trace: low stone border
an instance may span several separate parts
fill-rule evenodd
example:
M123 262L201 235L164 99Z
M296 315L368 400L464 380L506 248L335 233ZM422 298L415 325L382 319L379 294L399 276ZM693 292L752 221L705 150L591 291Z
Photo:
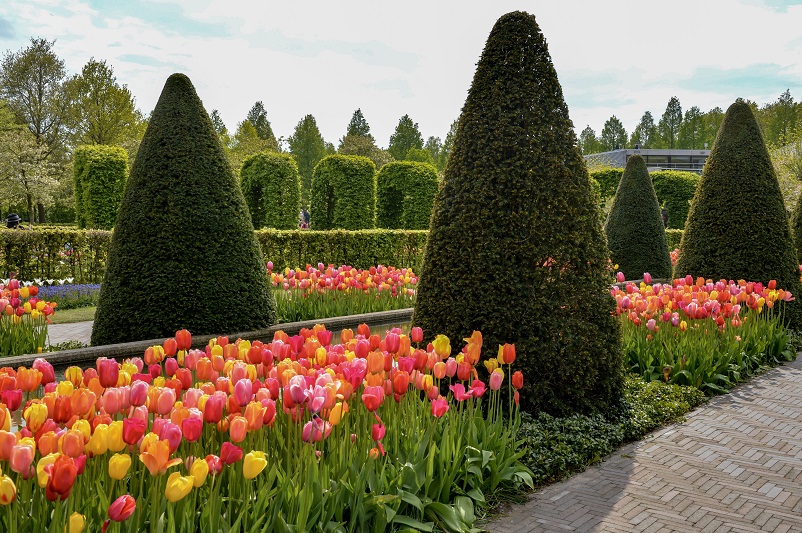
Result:
M28 354L10 357L0 358L0 365L15 368L22 366L30 367L36 358L43 357L55 367L79 366L88 362L92 362L101 357L124 359L143 355L147 348L156 345L162 345L164 338L98 346L38 354ZM282 330L289 335L297 335L303 327L310 329L317 324L324 324L329 330L336 331L348 328L356 328L359 324L366 323L371 327L411 321L413 308L404 309L298 322L278 324L266 329L247 332L228 334L230 339L271 341L276 331ZM192 335L192 348L201 348L207 345L210 339L221 335Z

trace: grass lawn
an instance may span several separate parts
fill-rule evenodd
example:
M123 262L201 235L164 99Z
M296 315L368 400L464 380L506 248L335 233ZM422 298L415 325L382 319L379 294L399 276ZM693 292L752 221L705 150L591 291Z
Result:
M51 318L51 322L54 324L61 324L78 322L89 321L94 319L96 308L95 306L63 310L57 310Z

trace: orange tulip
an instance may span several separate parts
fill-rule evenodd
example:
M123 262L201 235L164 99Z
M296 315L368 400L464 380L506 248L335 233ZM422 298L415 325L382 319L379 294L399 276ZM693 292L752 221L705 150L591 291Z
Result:
M165 440L159 440L148 447L147 450L139 455L140 460L144 463L152 475L157 475L165 473L167 469L182 462L180 458L169 459L170 451L169 442Z
M36 390L41 383L43 375L39 370L20 367L17 372L17 376L16 377L19 388L24 392L30 392Z

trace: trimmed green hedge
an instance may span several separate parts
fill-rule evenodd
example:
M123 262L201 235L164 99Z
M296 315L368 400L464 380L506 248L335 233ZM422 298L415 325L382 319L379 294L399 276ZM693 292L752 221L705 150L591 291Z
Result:
M337 155L329 155L320 161L313 171L310 213L311 217L310 224L312 228L317 230L338 229L358 230L363 229L371 229L375 227L376 181L376 167L370 159L360 156Z
M364 230L352 231L338 230L324 231L263 229L255 232L265 261L272 261L275 269L292 268L320 262L364 268L380 264L399 267L410 267L419 272L422 261L423 252L428 230ZM25 231L0 229L0 273L7 278L12 271L18 279L30 281L37 279L62 279L73 278L74 283L100 283L103 278L112 232L103 230L85 230L74 228L36 227Z
M111 229L114 225L128 175L128 154L123 148L114 146L94 145L77 147L74 153L74 182L76 205L76 217L79 227L87 227L97 229Z
M616 193L619 183L624 171L624 168L604 167L600 167L595 169L590 170L588 175L598 183L599 187L599 194L602 201L613 197Z
M410 161L396 161L384 165L377 175L377 183L376 226L382 228L428 229L433 202L438 189L438 177L436 168L430 164Z
M300 188L301 180L296 162L290 154L270 152L262 152L251 156L244 161L240 173L240 185L251 215L251 219L255 230L264 227L280 229L294 229L298 227L300 207Z
M683 231L682 229L666 229L666 239L669 251L672 251L679 248L682 237Z
M668 215L668 229L683 229L688 215L691 201L695 193L700 177L694 173L674 170L652 171L651 177L656 195L660 204L666 208Z

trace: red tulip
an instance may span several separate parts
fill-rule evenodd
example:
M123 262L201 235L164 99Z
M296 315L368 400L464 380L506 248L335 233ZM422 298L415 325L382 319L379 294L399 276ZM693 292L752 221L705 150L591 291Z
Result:
M362 395L362 400L369 412L374 412L380 406L384 398L384 391L382 387L378 386L366 386Z
M181 428L185 439L190 442L196 442L200 438L203 427L203 421L197 418L190 417L183 420L181 424Z
M372 427L371 433L373 440L378 441L382 440L386 433L386 427L382 424L373 424Z
M515 389L521 389L523 385L523 375L521 371L516 371L512 376L512 384Z
M486 389L485 383L480 380L474 380L471 385L470 390L472 396L476 398L480 398L485 393Z
M204 422L217 424L222 419L224 400L216 394L209 397L205 403L203 416Z
M410 378L408 372L402 370L395 373L392 379L393 383L393 390L395 394L402 395L408 391Z
M135 418L125 418L123 421L123 440L130 445L136 444L143 436L146 430L147 425L145 421Z
M131 495L124 495L117 498L109 507L108 512L110 519L119 522L123 521L130 517L134 512L136 508L136 501Z
M9 411L13 412L17 410L20 406L22 402L23 396L22 390L18 389L14 389L12 390L5 390L0 393L0 402L6 405ZM0 426L2 426L1 422Z
M178 369L179 367L178 361L173 357L170 357L164 360L164 368L165 374L169 377L173 377Z
M42 374L42 385L46 385L55 382L55 374L53 366L44 359L42 358L37 358L32 365L32 368L39 370Z
M463 361L457 365L457 378L462 381L466 381L470 379L473 368L467 361Z
M164 340L163 347L165 356L170 357L174 357L177 352L178 346L177 342L175 338L169 338Z
M187 329L183 329L176 332L175 337L177 344L177 350L190 350L192 343L192 339L191 334Z
M209 472L214 475L218 474L222 471L223 463L219 457L214 455L207 455L205 459L209 467Z
M227 441L222 444L220 455L220 459L225 465L229 465L242 459L243 455L243 450L237 446Z
M119 365L115 359L99 358L96 363L100 385L104 388L114 387L117 385L119 378Z
M175 373L175 377L181 384L182 389L186 390L191 388L193 384L192 371L188 368L178 368Z
M449 404L444 398L440 397L438 399L432 400L432 412L433 416L439 418L443 416L449 409Z
M53 464L45 467L49 474L49 478L46 487L46 496L49 501L62 500L66 499L69 495L77 476L77 468L73 459L65 455L59 455Z

